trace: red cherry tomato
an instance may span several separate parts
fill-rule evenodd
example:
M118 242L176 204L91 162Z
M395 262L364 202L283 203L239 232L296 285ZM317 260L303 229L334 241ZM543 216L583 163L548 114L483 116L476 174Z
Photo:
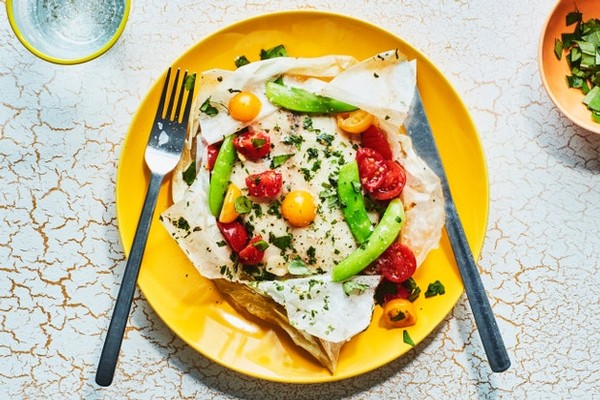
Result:
M274 198L280 193L282 186L282 178L281 174L272 170L268 170L261 173L248 176L245 181L250 195L255 197Z
M390 282L400 283L410 278L416 269L416 259L411 249L404 245L398 242L394 242L375 262L380 273Z
M212 144L207 146L207 152L206 169L211 172L213 168L218 154L222 143L220 142L218 143Z
M264 256L264 251L261 251L256 244L262 241L262 236L258 235L251 240L238 254L238 259L242 264L247 265L255 265L259 264L262 260Z
M225 223L217 222L217 226L218 226L226 241L233 250L234 252L238 253L243 250L246 246L248 242L248 235L246 230L243 224L236 220L229 223Z
M361 148L357 151L356 160L358 165L361 184L366 191L370 193L379 187L382 183L385 177L388 165L379 152L370 148Z
M387 171L380 185L371 192L372 197L378 200L390 200L400 195L406 183L406 173L404 168L394 161L388 160L387 163Z
M248 159L253 160L259 159L267 155L270 151L271 140L268 134L262 131L254 131L250 130L236 136L233 141L234 146L238 152Z
M392 160L393 157L390 145L384 132L380 130L377 126L372 125L364 131L361 135L362 146L368 148L375 150L380 153L382 157L386 160Z

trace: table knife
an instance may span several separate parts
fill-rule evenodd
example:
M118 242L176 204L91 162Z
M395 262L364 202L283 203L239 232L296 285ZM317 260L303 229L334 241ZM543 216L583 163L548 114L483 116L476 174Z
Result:
M422 101L419 91L415 87L415 95L407 118L404 124L408 134L412 139L415 151L429 166L440 179L445 199L446 222L445 227L464 286L467 296L486 355L492 371L497 372L502 372L508 369L511 363L484 288L479 272L469 245L452 196L447 178Z

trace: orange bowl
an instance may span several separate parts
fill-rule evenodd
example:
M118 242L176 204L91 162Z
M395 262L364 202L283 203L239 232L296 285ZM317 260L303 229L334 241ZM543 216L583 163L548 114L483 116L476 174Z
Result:
M555 38L561 38L562 33L573 32L575 25L566 26L566 15L576 9L583 13L583 20L586 21L591 18L600 18L600 0L560 0L549 16L542 32L539 49L538 59L541 77L545 88L550 98L566 117L579 126L595 133L600 133L600 123L592 121L591 112L582 101L584 97L581 90L568 87L566 76L571 74L565 55L559 61L554 52Z

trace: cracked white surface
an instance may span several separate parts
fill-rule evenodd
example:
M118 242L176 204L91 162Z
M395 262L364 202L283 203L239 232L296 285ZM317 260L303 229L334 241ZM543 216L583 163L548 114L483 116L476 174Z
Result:
M86 64L66 67L40 61L21 46L9 26L3 4L0 21L0 324L0 398L354 398L545 398L550 392L558 398L600 398L600 318L600 137L575 127L552 106L541 85L536 60L539 32L554 3L550 0L514 1L290 1L150 1L134 1L124 35L108 53ZM346 381L306 386L271 383L243 376L216 365L185 345L163 324L143 298L136 296L126 337L128 351L121 354L118 377L110 388L100 389L93 381L96 363L125 262L116 224L114 189L119 152L132 117L151 83L174 59L207 34L246 17L286 9L318 9L342 13L374 23L405 39L426 54L447 76L470 110L484 147L490 182L490 209L488 229L479 266L514 365L502 375L490 372L464 296L443 323L410 353L375 371ZM148 42L153 44L153 57L147 55Z

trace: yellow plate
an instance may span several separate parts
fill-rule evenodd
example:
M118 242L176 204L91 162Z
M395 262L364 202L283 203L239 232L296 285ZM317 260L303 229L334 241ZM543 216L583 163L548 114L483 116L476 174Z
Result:
M381 308L377 307L370 327L343 347L336 373L331 374L294 345L281 331L245 318L233 310L209 281L202 278L158 221L158 214L170 205L170 182L166 181L161 191L138 282L143 294L160 317L179 337L208 358L230 369L255 377L274 381L307 383L332 381L359 375L388 363L412 348L403 342L402 330L388 330L380 325ZM418 84L447 172L455 200L475 257L479 255L485 233L488 208L488 183L483 154L474 126L463 104L449 83L427 58L401 39L373 25L340 15L310 11L291 11L260 16L234 24L201 41L172 64L177 67L200 72L214 67L234 69L233 59L242 54L255 61L260 51L283 43L292 56L317 56L331 54L348 54L363 59L385 50L398 48L410 58L418 59ZM158 79L142 103L134 118L122 150L117 179L117 217L124 249L130 248L149 179L143 160L143 154L157 105L162 79ZM426 299L422 296L416 301L419 317L417 324L407 329L415 344L421 342L448 314L463 292L463 286L445 233L438 249L433 251L414 277L424 292L429 283L440 280L446 288L446 295Z

